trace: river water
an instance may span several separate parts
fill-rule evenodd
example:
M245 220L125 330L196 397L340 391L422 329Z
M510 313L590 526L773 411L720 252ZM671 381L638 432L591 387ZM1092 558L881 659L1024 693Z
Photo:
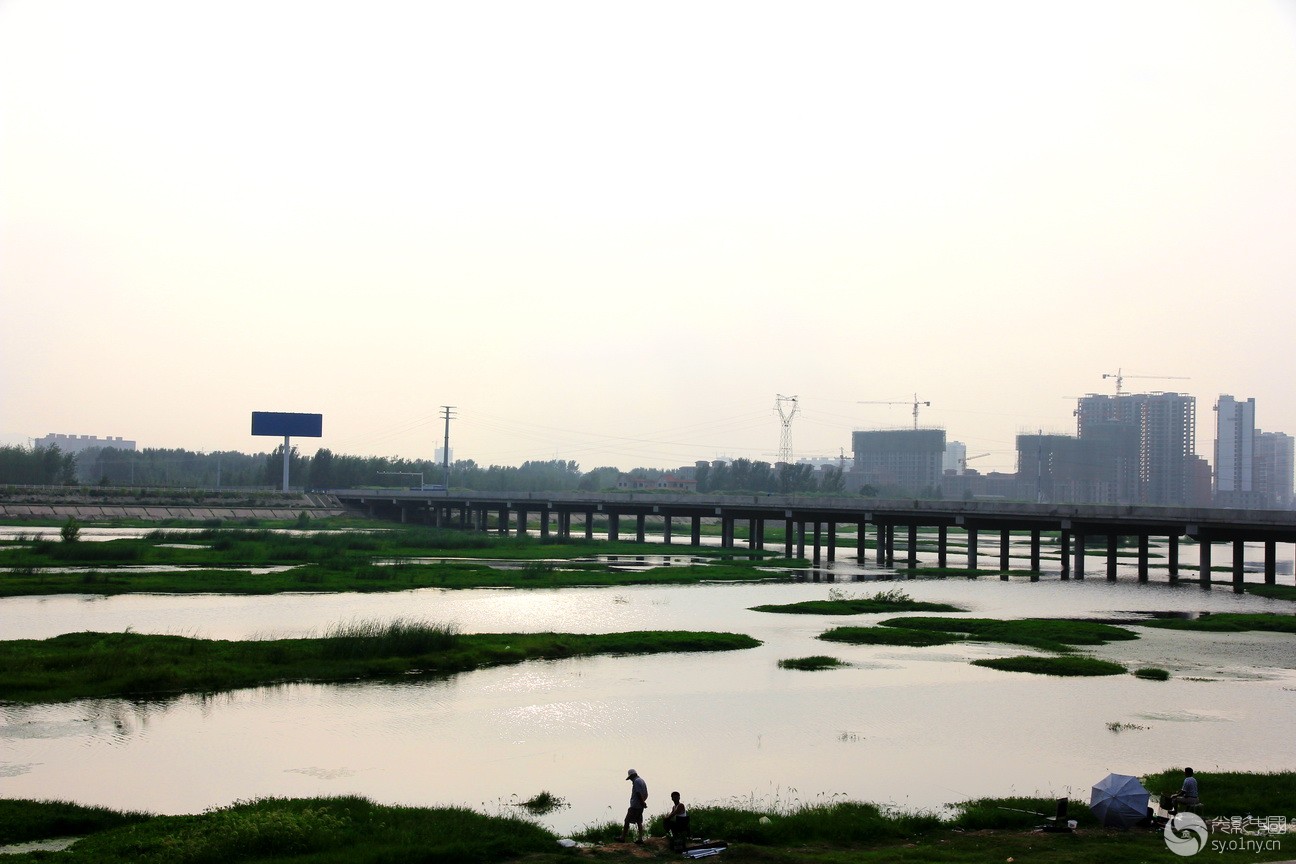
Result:
M1087 797L1088 787L1111 771L1135 774L1190 764L1201 772L1206 796L1210 771L1296 769L1290 719L1296 706L1296 653L1291 636L1267 633L1205 634L1140 629L1141 640L1100 647L1088 653L1135 667L1154 664L1173 673L1165 683L1124 676L1063 680L970 666L970 659L1030 653L1010 646L985 644L913 648L839 645L814 638L829 626L869 624L887 616L796 616L754 612L748 607L899 587L917 599L953 603L985 617L1090 617L1133 620L1145 614L1250 611L1292 613L1292 603L1156 581L1139 584L1123 571L1121 581L998 578L852 582L885 574L840 562L832 571L836 581L528 590L425 590L382 594L65 596L0 599L0 631L4 638L39 638L81 630L150 632L233 639L307 635L343 621L412 617L456 625L466 632L604 632L673 629L745 632L763 641L759 648L729 653L576 659L487 669L436 681L277 686L143 703L115 699L35 706L0 705L0 788L6 798L55 798L128 809L180 814L260 796L364 795L383 803L419 805L460 804L489 812L516 812L513 803L547 790L570 804L540 820L560 832L622 817L629 792L625 769L635 767L650 783L650 812L664 811L674 788L691 804L744 802L779 807L843 797L928 810L971 797L1028 794ZM850 666L820 673L782 670L777 660L814 654L834 655Z

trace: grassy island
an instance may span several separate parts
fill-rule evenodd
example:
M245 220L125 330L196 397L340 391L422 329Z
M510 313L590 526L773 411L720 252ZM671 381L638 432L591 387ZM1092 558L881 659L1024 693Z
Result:
M72 633L44 640L0 640L0 700L19 702L54 702L85 698L161 696L187 692L209 692L277 683L408 679L412 676L437 676L536 659L559 659L593 655L736 650L758 646L760 641L741 634L672 631L595 634L461 634L448 627L399 620L382 623L351 623L320 638L232 641L131 633Z
M878 592L868 597L849 597L834 588L827 600L814 600L785 604L768 604L751 607L753 611L796 614L852 615L883 612L887 613L905 611L954 612L967 611L951 604L916 601L899 589Z
M1165 629L1212 632L1236 632L1263 631L1296 634L1296 616L1289 614L1263 613L1204 613L1199 617L1190 619L1172 618L1145 620L1136 623L1141 626Z

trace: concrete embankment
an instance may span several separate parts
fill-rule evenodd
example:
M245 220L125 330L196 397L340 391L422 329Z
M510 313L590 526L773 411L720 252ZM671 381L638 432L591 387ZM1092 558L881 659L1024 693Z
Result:
M310 519L344 515L348 512L336 499L329 495L310 493L294 496L276 496L264 501L213 498L209 501L184 501L178 496L169 500L96 500L94 496L46 495L25 492L0 499L0 520L42 520L74 518L83 522L114 520L188 520L192 521L256 519L279 520L297 519L304 512Z

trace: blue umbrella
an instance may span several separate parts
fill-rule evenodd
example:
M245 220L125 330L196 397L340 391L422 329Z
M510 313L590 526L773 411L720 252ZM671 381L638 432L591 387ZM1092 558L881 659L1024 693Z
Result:
M1146 818L1150 793L1142 785L1136 777L1112 773L1091 788L1090 809L1105 827L1127 828Z

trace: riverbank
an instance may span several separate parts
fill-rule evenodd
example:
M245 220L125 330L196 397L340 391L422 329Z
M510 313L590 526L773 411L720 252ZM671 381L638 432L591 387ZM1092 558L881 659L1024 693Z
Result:
M203 861L314 864L375 864L388 861L505 862L638 861L679 857L666 848L660 815L649 818L646 844L618 843L619 823L594 826L573 836L576 848L560 848L560 837L533 822L520 800L491 815L466 809L384 806L356 796L243 802L193 815L161 816L52 802L0 800L0 844L30 842L56 836L81 838L67 850L14 856L12 862L194 862ZM731 861L790 862L941 862L976 864L1045 860L1083 864L1170 859L1163 832L1156 828L1103 829L1082 799L1069 801L1067 816L1077 822L1076 831L1042 832L1056 806L1053 798L985 798L953 804L945 814L901 812L866 803L842 801L785 808L690 805L692 833L728 842L723 858ZM1233 834L1230 819L1235 816L1264 817L1266 829L1296 822L1296 773L1200 772L1209 833L1203 850L1219 861L1276 861L1292 859L1296 846L1293 833L1257 833L1257 820ZM1152 793L1177 787L1182 771L1176 767L1141 779ZM562 801L542 792L527 800L561 807ZM1259 843L1244 851L1226 845L1245 836Z

